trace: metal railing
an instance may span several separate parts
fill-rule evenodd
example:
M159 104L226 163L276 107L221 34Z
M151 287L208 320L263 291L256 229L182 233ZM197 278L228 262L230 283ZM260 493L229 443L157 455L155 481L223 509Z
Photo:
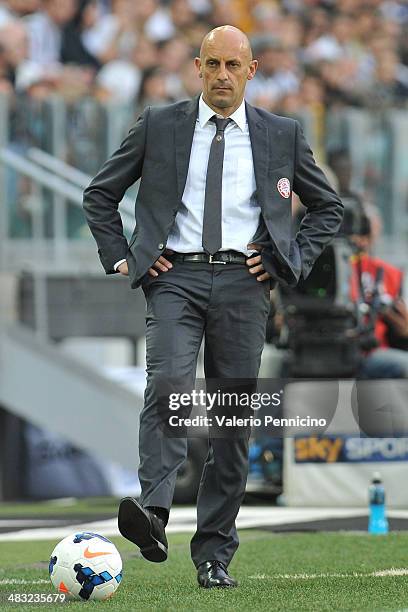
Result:
M71 199L75 187L82 189L103 162L116 149L135 119L136 111L130 104L115 105L102 103L90 97L70 103L55 95L41 102L28 98L20 97L11 104L7 96L0 96L0 147L20 155L28 162L34 163L38 168L51 174L53 179L34 188L33 196L28 193L24 181L16 186L16 180L9 177L11 171L29 179L17 166L0 167L1 194L0 223L2 241L7 227L9 241L18 241L23 237L34 239L33 233L43 232L49 237L58 236L62 243L75 238L76 242L91 244L89 232L82 214ZM376 251L396 265L405 266L408 240L408 157L405 152L408 135L408 116L406 111L392 108L380 111L344 107L339 110L332 110L318 116L306 111L299 117L309 140L320 161L324 161L325 152L337 149L348 149L352 164L352 187L380 210L384 223L384 235ZM129 219L133 225L133 204L123 202L121 209L126 227ZM41 216L38 210L38 194L44 199L45 192L47 200L45 204L53 211ZM60 193L57 177L66 181L71 197ZM50 195L46 188L51 185L58 188ZM11 161L11 153L7 153L7 159Z
M33 147L27 151L27 158L37 165L58 176L66 183L71 183L80 188L82 192L90 182L93 177L73 167L61 160L37 148ZM126 195L120 204L121 215L125 225L124 230L132 233L134 224L134 200ZM82 195L80 205L82 208Z
M27 249L30 254L29 267L43 267L51 258L53 266L57 265L60 269L66 267L71 269L78 252L91 248L95 253L95 245L90 235L81 241L69 239L67 230L68 206L73 205L82 212L83 189L89 184L91 177L46 153L36 148L30 148L25 156L8 148L3 148L0 152L0 165L3 171L3 179L1 187L2 205L2 217L0 227L0 266L17 269L21 263L27 266ZM7 175L6 169L14 171L18 176L30 181L27 198L32 222L32 236L25 240L14 239L11 235L9 217L7 212L10 208L9 201ZM134 228L134 205L132 200L125 196L120 207L125 234L130 236ZM52 221L51 235L47 235L45 224L44 205L47 200L47 194L52 208L47 212ZM96 263L98 258L94 257Z

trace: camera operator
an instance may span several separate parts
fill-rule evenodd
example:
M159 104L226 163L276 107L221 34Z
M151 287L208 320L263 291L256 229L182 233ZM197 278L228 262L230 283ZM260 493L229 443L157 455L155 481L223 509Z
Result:
M389 263L371 255L373 245L381 230L381 224L378 214L372 209L368 209L367 220L368 230L366 234L360 235L354 235L350 238L357 248L357 253L352 257L351 297L354 302L358 302L363 311L363 315L367 327L372 329L372 341L368 338L368 342L362 346L365 355L358 373L358 378L376 379L383 378L408 378L408 308L402 297L402 287L403 275L402 271Z
M382 230L381 218L373 206L364 206L360 197L351 188L352 165L348 150L340 149L332 152L328 155L328 162L336 177L338 185L338 192L343 201L348 212L345 216L343 225L344 233L349 236L355 252L351 260L352 271L350 292L352 301L359 305L362 329L362 348L364 352L364 358L357 374L358 378L406 378L408 374L408 309L402 298L402 286L403 276L402 271L388 263L371 255L373 247Z

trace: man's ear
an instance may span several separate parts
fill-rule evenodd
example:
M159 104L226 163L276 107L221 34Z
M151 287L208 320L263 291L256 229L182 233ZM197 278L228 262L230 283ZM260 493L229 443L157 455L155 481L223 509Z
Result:
M201 59L198 57L196 57L194 61L196 69L197 69L199 77L202 78L201 65Z
M249 73L247 77L247 80L252 80L256 73L258 66L258 60L253 60L250 62Z

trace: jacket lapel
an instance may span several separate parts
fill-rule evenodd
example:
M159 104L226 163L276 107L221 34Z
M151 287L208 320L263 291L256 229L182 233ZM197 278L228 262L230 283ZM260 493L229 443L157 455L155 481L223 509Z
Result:
M257 191L258 201L263 212L266 200L266 186L269 157L269 146L268 127L267 123L250 104L246 103L246 112L250 136L255 176Z
M184 191L188 170L191 150L198 110L198 102L199 96L196 97L189 101L184 109L180 109L176 117L175 126L175 142L176 156L177 178L178 196L180 200Z

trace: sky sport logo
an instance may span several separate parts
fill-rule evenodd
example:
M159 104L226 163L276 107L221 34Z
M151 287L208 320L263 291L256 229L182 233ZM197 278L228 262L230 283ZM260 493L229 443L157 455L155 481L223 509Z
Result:
M331 435L320 436L296 437L294 445L295 463L336 463L404 461L408 461L408 438L362 438L354 436Z

